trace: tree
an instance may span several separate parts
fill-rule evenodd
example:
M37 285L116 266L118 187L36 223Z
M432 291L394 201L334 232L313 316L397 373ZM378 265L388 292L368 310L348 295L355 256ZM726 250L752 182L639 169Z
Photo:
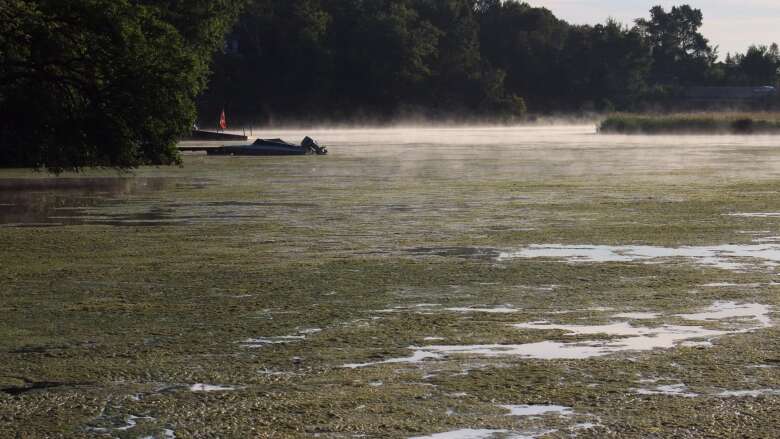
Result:
M325 38L332 21L331 17L323 8L320 0L255 0L249 4L245 12L239 19L229 38L235 48L217 55L214 75L206 92L200 99L199 106L201 114L216 116L222 108L226 108L238 122L253 123L271 113L292 113L303 108L317 108L328 93L332 60L326 48Z
M218 56L213 80L199 104L203 114L215 114L226 104L234 120L251 122L344 120L381 121L409 115L439 118L511 119L524 113L526 101L532 111L632 110L648 102L663 105L684 85L726 85L768 81L772 72L769 65L777 61L772 49L757 48L726 63L715 63L716 51L699 32L704 17L700 10L684 5L666 10L655 6L649 19L640 19L631 29L613 20L593 26L573 26L557 18L550 10L515 0L254 0L230 37L232 50Z
M477 3L477 9L480 13L480 35L483 58L493 66L506 72L506 93L527 97L531 105L538 109L551 109L561 106L562 102L567 100L564 79L566 75L565 67L561 66L560 58L570 27L566 22L559 20L546 8L534 8L525 3L485 0Z
M651 19L636 19L637 30L642 33L650 44L653 60L653 67L651 73L651 81L666 85L694 84L704 82L707 76L707 72L717 57L717 51L709 45L708 41L699 31L703 21L703 15L700 9L692 9L689 5L673 6L668 13L660 6L655 6L650 11Z
M648 89L647 76L652 64L646 41L636 29L628 29L619 23L610 19L603 25L574 27L570 31L561 57L566 77L563 81L567 91L583 108L591 107L598 110L607 110L614 106L621 109L631 108L642 98Z
M125 0L7 0L0 13L0 165L44 167L54 171L92 166L127 168L145 164L170 164L179 162L175 142L191 125L195 117L194 100L205 84L211 49L202 47L197 40L188 41L177 24L193 23L184 18L187 8L180 9ZM179 23L162 19L173 12L181 14Z
M420 95L426 82L433 74L433 64L442 32L421 16L410 0L351 0L336 8L330 1L334 24L330 38L334 55L334 98L347 106L356 106L381 115L392 115L402 102L408 105L415 105L421 102L414 97Z
M778 45L773 43L770 47L763 45L759 46L751 45L745 54L737 56L737 63L748 84L753 86L762 85L776 85L778 74L778 69L780 66L780 52L778 49Z

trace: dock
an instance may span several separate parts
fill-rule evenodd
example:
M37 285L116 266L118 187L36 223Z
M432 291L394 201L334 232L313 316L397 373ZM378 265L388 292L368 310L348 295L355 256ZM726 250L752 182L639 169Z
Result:
M200 130L193 130L190 135L180 139L183 141L247 141L248 137L244 135L240 135Z

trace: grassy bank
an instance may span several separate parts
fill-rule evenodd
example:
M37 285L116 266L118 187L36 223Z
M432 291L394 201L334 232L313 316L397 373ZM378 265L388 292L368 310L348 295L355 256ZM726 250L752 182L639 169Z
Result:
M665 115L655 114L615 114L604 120L599 127L599 132L606 134L780 134L780 113L678 113Z

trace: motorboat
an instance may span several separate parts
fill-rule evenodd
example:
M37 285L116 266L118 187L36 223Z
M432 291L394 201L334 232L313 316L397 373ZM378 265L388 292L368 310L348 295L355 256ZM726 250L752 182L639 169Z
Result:
M321 146L315 141L309 137L305 137L300 145L291 144L281 139L258 139L250 145L227 145L216 148L210 148L206 150L208 155L260 156L308 155L324 155L328 153L327 148Z

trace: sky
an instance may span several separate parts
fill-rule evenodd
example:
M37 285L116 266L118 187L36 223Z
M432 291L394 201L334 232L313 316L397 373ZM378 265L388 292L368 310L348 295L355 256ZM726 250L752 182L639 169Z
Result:
M725 58L726 53L744 52L752 44L770 44L774 42L780 43L780 0L680 0L676 1L660 0L524 0L530 5L549 8L557 17L573 24L590 24L603 23L607 18L612 17L625 24L632 24L634 19L641 17L649 18L649 10L656 5L661 5L667 10L676 5L687 4L702 10L704 17L702 32L710 41L711 45L720 47L718 52L721 58Z

